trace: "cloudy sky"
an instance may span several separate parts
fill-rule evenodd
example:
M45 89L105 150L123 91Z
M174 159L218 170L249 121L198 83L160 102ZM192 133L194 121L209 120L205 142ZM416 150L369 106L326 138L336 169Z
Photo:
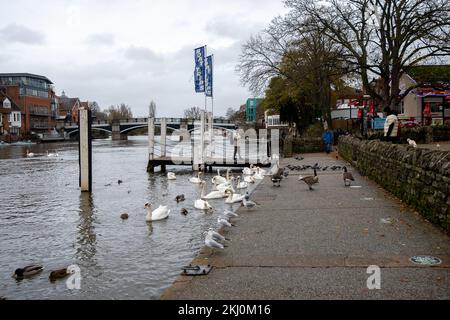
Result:
M103 109L113 104L126 103L131 107L135 116L147 115L149 102L153 99L157 105L157 116L181 116L184 109L193 106L204 107L204 95L194 92L193 73L194 66L193 49L207 44L208 54L215 54L215 112L217 116L224 115L228 106L236 109L251 96L247 89L240 85L239 76L235 71L242 45L251 36L266 27L274 17L287 12L280 0L215 0L205 1L183 0L104 0L50 1L0 0L3 8L8 7L7 14L3 13L0 22L0 72L25 72L44 75L54 82L57 94L64 90L68 96L98 102Z

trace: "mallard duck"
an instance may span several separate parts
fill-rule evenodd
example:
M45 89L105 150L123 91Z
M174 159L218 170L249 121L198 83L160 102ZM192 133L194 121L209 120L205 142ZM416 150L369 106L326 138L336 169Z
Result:
M20 268L16 269L13 275L13 277L18 279L32 276L42 272L43 268L43 266L41 265L31 265L23 268Z
M123 181L119 179L118 182L119 185L123 183Z
M343 178L345 186L349 186L350 186L351 182L349 181L355 181L355 180L351 173L347 171L347 167L344 166L343 169L344 169ZM347 184L348 182L348 185Z
M128 213L125 213L121 214L120 218L123 220L125 220L129 218L129 217Z
M147 209L147 213L146 220L147 222L163 220L169 217L170 211L167 206L163 206L161 205L156 209L153 211L151 210L152 204L150 203L146 203L143 207Z
M188 214L188 210L186 208L182 208L180 212L181 214L186 216Z
M319 180L317 174L316 169L314 169L314 176L308 176L304 177L300 176L299 179L300 180L304 182L308 185L309 189L309 190L313 190L312 185L313 185L319 182Z
M56 270L51 272L49 278L50 281L54 281L58 279L62 279L66 277L70 274L67 269L68 268L63 268L65 269Z

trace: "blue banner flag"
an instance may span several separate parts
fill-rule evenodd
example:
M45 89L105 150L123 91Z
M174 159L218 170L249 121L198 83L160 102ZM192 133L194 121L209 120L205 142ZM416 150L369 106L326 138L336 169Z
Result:
M195 87L195 91L198 92L205 92L205 46L195 49L195 69L194 73Z
M205 69L205 85L206 83L205 95L209 97L213 97L213 62L212 55L211 55L206 58Z

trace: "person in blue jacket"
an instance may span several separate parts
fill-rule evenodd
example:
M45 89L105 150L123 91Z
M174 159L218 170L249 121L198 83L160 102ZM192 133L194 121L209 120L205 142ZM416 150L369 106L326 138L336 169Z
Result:
M333 143L334 137L333 132L329 129L328 129L323 133L322 138L325 146L325 150L328 155L332 150Z

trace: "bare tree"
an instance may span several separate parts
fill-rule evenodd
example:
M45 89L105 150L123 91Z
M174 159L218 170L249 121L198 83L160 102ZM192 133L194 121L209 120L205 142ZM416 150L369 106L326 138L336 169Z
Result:
M323 1L313 0L285 0L285 4L290 8L290 21L301 29L305 29L312 24L331 40L343 48L343 56L346 60L360 76L365 91L375 98L380 105L395 108L400 102L414 87L400 90L400 79L409 66L428 62L435 58L444 57L450 55L450 2L446 0L328 0L325 5ZM378 86L374 86L371 77L379 77L380 81Z
M126 119L134 117L133 116L131 109L128 105L127 105L123 103L117 106L111 106L106 110L105 111L107 115L108 120L111 122L115 120L119 120Z
M185 110L184 112L184 116L185 118L197 120L201 118L202 109L201 109L198 107L192 107L190 108Z

